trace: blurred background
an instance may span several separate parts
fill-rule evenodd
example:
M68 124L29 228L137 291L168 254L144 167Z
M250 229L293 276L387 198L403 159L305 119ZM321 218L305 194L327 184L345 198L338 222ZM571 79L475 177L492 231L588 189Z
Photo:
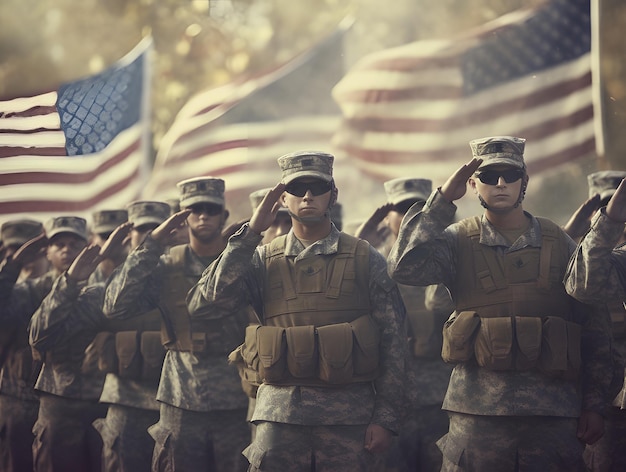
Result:
M152 95L152 144L155 151L181 108L189 98L200 91L227 83L237 76L254 73L284 62L330 34L345 17L354 17L354 24L345 39L344 66L346 70L366 54L421 39L448 38L519 8L537 5L541 0L349 0L80 0L1 0L0 5L0 99L6 99L54 89L59 83L98 73L127 53L143 37L150 34L154 37L155 55ZM626 120L626 63L623 34L626 24L626 3L621 0L601 0L601 6L600 52L605 98L606 156L582 162L574 169L543 181L540 189L530 186L527 208L563 223L586 196L586 174L598 169L626 169L626 135L623 131ZM366 207L346 206L354 218L362 218L370 209L383 202L378 194ZM479 211L477 204L471 211Z

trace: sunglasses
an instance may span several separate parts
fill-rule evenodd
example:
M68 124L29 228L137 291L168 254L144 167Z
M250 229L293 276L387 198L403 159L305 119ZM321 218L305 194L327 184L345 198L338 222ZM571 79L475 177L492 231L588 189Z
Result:
M502 177L506 183L511 183L515 182L519 180L524 176L524 171L515 169L511 169L509 170L487 170L476 174L476 177L483 183L489 185L497 185L500 177Z
M303 197L309 190L313 196L319 196L324 194L328 192L332 189L332 182L326 182L319 180L308 182L298 182L298 181L290 183L285 187L285 191L290 194L299 197Z
M223 210L221 206L213 204L209 204L203 203L205 204L195 204L188 207L193 214L205 214L211 216L215 216L221 214Z

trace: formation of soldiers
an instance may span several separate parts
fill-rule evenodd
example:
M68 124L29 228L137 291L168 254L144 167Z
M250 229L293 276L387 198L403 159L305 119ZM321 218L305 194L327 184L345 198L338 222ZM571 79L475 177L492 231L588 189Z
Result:
M589 197L563 227L522 210L528 182L522 138L496 136L471 141L472 158L437 189L423 175L384 182L387 202L350 234L344 232L331 154L304 150L278 158L277 185L250 194L252 216L230 224L223 179L204 176L180 182L177 201L135 201L123 208L94 212L91 221L67 214L42 223L26 219L6 221L1 228L0 311L0 471L390 471L626 471L626 425L623 357L626 353L626 251L619 247L626 239L626 172L600 171L589 176ZM485 209L482 215L457 221L455 204L470 188Z

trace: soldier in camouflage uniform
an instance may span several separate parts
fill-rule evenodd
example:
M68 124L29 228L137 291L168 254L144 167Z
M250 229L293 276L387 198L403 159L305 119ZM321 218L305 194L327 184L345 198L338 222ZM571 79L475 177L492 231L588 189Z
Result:
M247 403L236 368L228 363L227 355L241 340L248 321L247 313L235 314L209 322L199 322L189 318L184 302L187 291L198 281L202 272L224 249L225 242L221 233L228 215L224 205L224 180L207 177L179 182L181 211L173 215L151 232L140 245L131 252L121 269L114 274L109 283L104 308L105 315L114 318L133 318L156 309L162 313L162 335L167 351L158 388L157 399L160 403L160 415L158 423L150 427L149 432L155 441L152 469L156 471L195 471L199 470L234 471L245 469L245 461L241 453L250 434L245 420ZM168 248L176 230L188 226L190 243Z
M223 254L207 268L200 281L189 293L187 301L192 317L202 319L228 315L250 304L260 316L263 324L247 327L245 343L236 350L250 380L259 385L256 406L252 420L257 425L255 441L243 451L250 464L249 471L312 471L316 470L365 471L380 466L393 434L398 432L404 397L404 361L406 354L406 338L401 335L405 312L397 287L388 277L384 258L366 242L339 232L330 220L330 209L338 196L332 174L333 155L315 151L304 151L282 156L278 161L282 171L282 181L269 191L249 222L231 237ZM291 213L293 227L289 233L261 247L262 234L273 222L281 205Z
M562 281L574 243L555 223L523 212L522 203L528 180L523 155L525 140L506 136L477 139L470 143L474 157L451 176L443 186L433 192L424 206L409 209L402 223L398 238L389 256L389 273L399 283L418 285L445 283L457 308L445 325L442 353L444 360L455 364L443 405L450 418L449 431L438 443L443 454L443 471L533 471L543 470L578 471L582 465L582 444L596 442L603 433L603 416L607 402L612 367L610 329L607 313L582 304L567 296ZM455 209L453 202L465 195L468 182L486 210L481 217L467 218L453 224Z
M103 440L102 456L103 472L150 472L154 442L147 430L159 420L159 406L156 400L157 388L165 352L161 343L160 332L161 316L157 309L143 315L125 320L112 320L107 323L107 330L99 333L93 343L100 368L107 373L99 402L108 404L107 417L98 419L93 423ZM150 231L154 229L171 215L169 205L158 201L137 201L127 205L128 221L130 225L130 250L136 248Z
M39 405L33 386L34 377L31 373L32 358L28 344L28 334L26 328L28 319L6 319L4 310L0 309L2 314L0 318L0 380L0 471L4 472L25 471L32 470L32 446L33 438L32 429L37 417ZM28 241L44 233L43 225L37 221L25 219L6 221L0 230L4 253L3 265L0 269L0 281L2 282L3 302L10 293L16 273L18 282L36 278L42 274L38 274L37 267L42 260L47 264L45 254L38 252L37 259L27 264L21 264L13 260L15 253Z
M128 211L125 209L117 209L113 210L101 210L92 213L90 244L96 244L101 247L103 246L113 231L120 225L128 221ZM128 244L120 244L115 251L111 250L106 258L101 261L89 278L89 284L100 283L106 283L113 270L121 264L125 259L128 253Z
M102 443L99 435L92 425L94 420L105 415L107 407L99 402L105 375L98 368L90 346L107 320L101 313L103 284L86 280L95 267L89 272L77 277L71 266L58 277L49 292L31 318L29 329L29 340L32 347L44 361L35 386L40 393L40 408L38 418L33 430L36 436L33 448L35 471L100 471ZM88 237L83 220L55 220L45 229L52 242L55 236L73 230L75 235L85 241ZM123 245L119 244L98 261L102 272L98 277L106 277L106 271L111 270L124 252ZM83 299L77 300L82 289L89 293L96 292L95 302L83 303ZM113 224L126 220L126 214L114 212ZM97 227L101 215L103 219L112 214L106 213L102 215L96 214L96 231L102 233L106 232ZM100 246L90 246L83 251L99 252Z
M624 268L626 259L623 245L626 241L626 215L623 211L626 191L623 181L626 176L626 171L601 171L588 176L590 196L598 201L597 205L600 209L593 218L590 230L585 234L572 259L566 275L565 284L568 293L586 303L607 303L611 312L611 318L616 350L622 361L626 356L626 313L624 302L626 298L626 281ZM586 448L584 456L587 467L594 472L619 471L626 470L626 388L624 388L624 371L622 366L619 382L621 390L614 399L608 415L605 436L595 444Z

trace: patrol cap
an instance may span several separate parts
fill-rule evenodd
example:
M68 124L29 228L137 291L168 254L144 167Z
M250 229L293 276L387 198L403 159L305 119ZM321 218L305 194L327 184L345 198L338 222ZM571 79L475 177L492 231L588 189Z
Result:
M252 192L249 196L250 202L253 213L261 203L266 194L272 189L270 188L265 188ZM288 212L287 208L281 206L278 211L281 212Z
M120 225L128 221L128 212L124 209L120 209L118 210L103 210L97 211L92 214L92 232L97 234L110 233Z
M209 203L224 206L225 202L224 198L225 184L223 179L211 177L198 177L185 180L178 183L177 186L180 190L180 207L185 208L198 203Z
M0 228L0 239L4 246L20 246L44 232L42 223L38 221L27 219L17 219L4 222Z
M388 198L388 202L394 205L407 200L427 201L432 191L432 181L428 179L414 178L402 178L402 177L384 182L384 188Z
M170 216L171 209L167 203L158 201L136 201L131 203L127 206L128 216L128 221L132 223L135 227L139 227L148 224L160 225L163 222Z
M281 156L277 160L282 172L282 183L287 184L298 178L309 177L323 180L329 183L333 178L332 174L334 157L333 155L319 151L299 151Z
M589 189L589 197L593 197L594 195L599 194L602 201L610 199L623 179L626 178L626 171L609 170L605 171L601 171L590 174L587 177Z
M495 165L506 165L516 167L520 169L525 169L525 165L523 157L525 146L525 139L516 137L506 136L482 137L469 142L473 156L483 159L479 169Z
M77 216L60 216L49 219L44 225L45 231L48 238L51 239L55 236L62 233L71 233L85 240L88 240L88 236L87 223L85 219Z

